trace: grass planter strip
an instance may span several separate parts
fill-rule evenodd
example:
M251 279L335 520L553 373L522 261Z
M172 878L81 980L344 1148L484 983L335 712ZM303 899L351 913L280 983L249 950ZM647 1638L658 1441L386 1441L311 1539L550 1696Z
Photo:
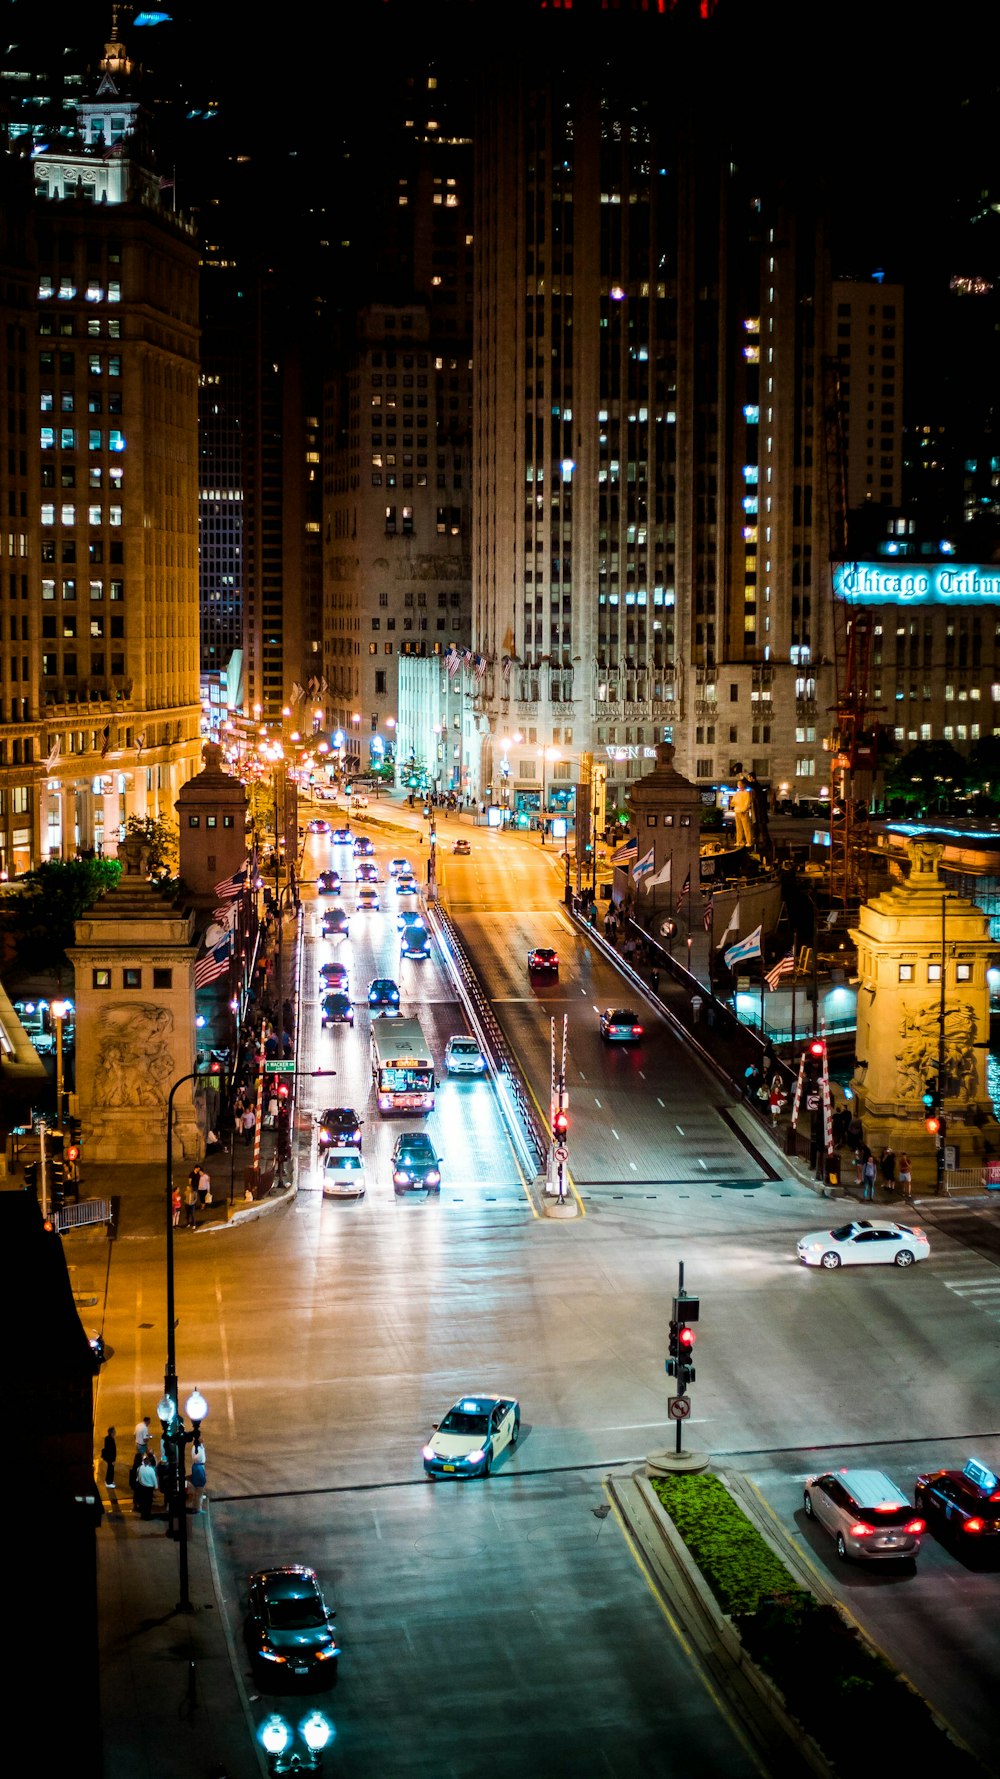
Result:
M972 1755L955 1743L935 1719L928 1705L864 1639L835 1606L823 1604L798 1584L716 1475L704 1473L651 1479L651 1486L670 1518L722 1612L730 1618L748 1656L773 1683L790 1712L835 1767L846 1774L856 1772L860 1749L877 1747L889 1735L894 1764L912 1763L916 1771L934 1770L935 1779L980 1779L983 1771Z

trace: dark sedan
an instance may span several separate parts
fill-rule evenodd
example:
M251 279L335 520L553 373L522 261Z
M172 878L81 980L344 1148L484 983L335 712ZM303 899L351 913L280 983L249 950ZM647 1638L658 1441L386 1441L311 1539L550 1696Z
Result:
M530 978L558 979L559 967L558 953L552 947L536 947L528 952L528 969Z
M353 838L352 832L349 827L342 827L334 828L332 835L332 843L338 845L348 845L352 844Z
M1000 1483L995 1473L978 1460L970 1459L962 1470L944 1469L918 1476L915 1487L915 1504L941 1540L950 1538L962 1555L972 1560L996 1562L1000 1556Z
M335 870L323 870L318 876L317 885L319 892L325 894L337 894L341 888L341 881L340 874Z
M600 1015L600 1035L605 1041L626 1042L635 1041L643 1035L643 1028L636 1011L626 1008L606 1008Z
M244 1639L258 1685L287 1689L298 1680L313 1681L328 1687L335 1683L340 1652L333 1617L324 1600L315 1570L301 1565L259 1571L250 1577L248 1609L244 1624Z
M340 990L323 995L321 1006L321 1022L323 1027L337 1023L345 1023L354 1026L354 1011L349 996Z
M398 1014L400 1003L400 991L396 982L391 979L376 978L371 982L368 993L368 1004L371 1011L391 1015Z
M321 1148L336 1147L361 1147L362 1121L352 1107L332 1107L324 1110L318 1120L318 1143Z

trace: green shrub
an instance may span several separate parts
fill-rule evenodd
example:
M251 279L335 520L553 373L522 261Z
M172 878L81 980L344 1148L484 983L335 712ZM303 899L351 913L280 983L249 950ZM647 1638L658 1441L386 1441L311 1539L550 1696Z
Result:
M854 1626L839 1612L800 1587L716 1476L704 1474L652 1479L652 1485L722 1610L730 1615L748 1655L773 1682L793 1716L813 1738L831 1762L847 1772L857 1765L857 1749L878 1746L891 1726L893 1764L923 1770L932 1766L937 1779L972 1779L984 1770L938 1727L925 1700L911 1690L886 1661L863 1641Z

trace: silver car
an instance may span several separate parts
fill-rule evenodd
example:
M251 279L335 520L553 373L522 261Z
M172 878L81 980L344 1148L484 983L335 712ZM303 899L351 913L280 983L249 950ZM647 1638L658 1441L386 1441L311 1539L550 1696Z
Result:
M807 1477L802 1503L807 1518L816 1520L834 1537L839 1557L843 1560L858 1559L890 1561L915 1561L920 1548L920 1537L926 1525L897 1486L883 1473L873 1470L846 1470Z
M475 1039L468 1035L456 1034L448 1039L445 1050L445 1065L447 1073L457 1076L479 1077L486 1073L486 1063L481 1049Z

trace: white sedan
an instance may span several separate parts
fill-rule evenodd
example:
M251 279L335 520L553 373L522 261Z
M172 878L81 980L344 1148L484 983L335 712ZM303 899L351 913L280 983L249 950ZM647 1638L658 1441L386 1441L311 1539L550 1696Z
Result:
M832 1230L812 1232L801 1237L797 1244L798 1257L803 1264L834 1270L844 1265L892 1263L900 1267L907 1267L929 1255L929 1243L922 1229L890 1222L855 1220Z
M324 1198L357 1198L363 1196L366 1190L364 1157L358 1149L352 1148L328 1148L324 1154L322 1172Z
M487 1395L476 1395L461 1398L436 1427L422 1454L425 1472L431 1479L444 1475L469 1476L488 1476L499 1454L508 1446L516 1447L520 1429L520 1407L516 1399Z

